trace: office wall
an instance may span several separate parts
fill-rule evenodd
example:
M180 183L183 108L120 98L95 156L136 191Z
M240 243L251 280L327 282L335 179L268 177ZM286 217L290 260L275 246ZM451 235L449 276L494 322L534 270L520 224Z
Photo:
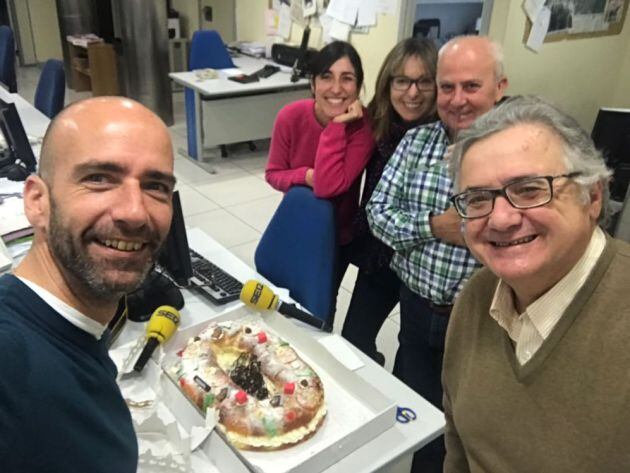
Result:
M42 63L51 58L59 59L63 59L61 45L61 41L57 16L57 10L55 0L28 0L35 53L37 61Z
M13 11L13 21L18 24L12 24L14 31L16 47L19 51L20 57L20 65L28 65L36 63L35 48L31 28L29 6L27 2L14 2L11 4Z
M235 5L236 29L236 36L238 40L245 41L255 40L264 36L264 22L263 17L267 2L266 0L236 0ZM199 0L171 0L172 8L176 10L180 15L180 22L181 34L183 38L191 39L194 32L200 28L199 13ZM246 18L244 25L239 22L238 18ZM253 20L259 18L258 22Z
M397 42L399 26L399 13L401 6L401 2L397 2L396 15L388 15L378 14L377 25L370 29L369 34L351 34L350 41L356 48L362 59L365 78L365 87L362 97L365 103L372 97L376 78L379 69L385 56ZM243 40L266 42L264 27L264 11L267 3L259 0L237 0L237 39ZM321 28L312 28L309 46L318 49L324 45L321 39ZM290 42L299 46L303 30L300 26L294 23L291 32Z
M376 78L379 70L386 55L398 41L399 21L399 15L385 15L379 14L376 27L371 28L369 34L351 34L351 42L355 47L362 58L365 75L365 91L363 96L366 104L373 95Z
M618 83L612 98L610 102L610 106L622 108L630 108L630 44L626 49L625 56L620 69ZM626 28L630 27L627 23Z
M182 37L190 39L194 31L196 31L199 27L198 0L171 0L171 5L180 15L180 30Z
M549 97L567 110L587 129L591 129L598 109L602 106L630 106L630 13L627 18L621 35L598 38L546 43L540 53L531 52L522 43L525 19L520 2L495 0L491 18L489 35L504 45L507 69L510 79L509 94L534 93ZM352 34L350 40L355 46L363 59L365 72L365 91L362 98L367 102L371 98L377 73L385 55L398 39L400 10L403 2L399 0L396 15L379 15L377 27L371 29L369 35ZM259 0L236 0L237 40L265 42L264 14L268 2ZM191 27L195 20L197 0L173 0L173 7L190 16ZM313 29L309 46L317 48L322 46L320 29ZM290 41L298 45L303 31L299 26L293 25Z
M268 4L267 0L236 0L236 36L239 41L265 41L264 17L264 13L267 8Z
M504 45L506 69L511 83L507 94L538 94L553 100L576 118L585 129L590 130L595 120L598 109L603 106L621 106L623 100L626 107L630 105L630 86L628 78L630 71L630 13L626 18L622 33L618 35L594 38L545 43L540 53L535 53L526 48L523 42L523 33L525 25L525 14L522 9L521 2L506 2L494 1L495 7L492 15L489 35Z

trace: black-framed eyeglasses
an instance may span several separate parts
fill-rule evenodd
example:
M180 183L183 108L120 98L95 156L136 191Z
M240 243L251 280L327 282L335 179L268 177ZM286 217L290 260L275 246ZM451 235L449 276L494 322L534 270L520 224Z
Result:
M417 89L422 92L426 91L433 90L435 86L434 80L428 77L424 77L424 76L414 80L406 76L394 76L391 80L392 89L403 92L408 90L412 84L415 84Z
M493 211L496 197L501 196L507 200L512 207L519 209L529 209L545 205L553 199L553 181L560 178L573 178L579 176L581 172L574 172L566 174L553 176L543 176L523 178L510 183L500 189L476 189L463 192L450 198L460 216L465 219L474 219L486 217Z

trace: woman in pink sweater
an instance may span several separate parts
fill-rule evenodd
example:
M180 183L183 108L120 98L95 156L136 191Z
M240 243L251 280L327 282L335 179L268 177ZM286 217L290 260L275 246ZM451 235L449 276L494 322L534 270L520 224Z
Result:
M267 182L276 189L285 192L295 185L310 186L317 197L331 199L336 207L340 252L340 280L347 266L347 257L344 250L352 239L353 219L358 207L361 175L366 166L374 148L374 138L367 114L358 97L363 81L363 73L361 61L355 49L347 42L335 41L320 50L311 65L311 88L315 98L296 101L286 106L279 112L274 125L268 162L265 174Z

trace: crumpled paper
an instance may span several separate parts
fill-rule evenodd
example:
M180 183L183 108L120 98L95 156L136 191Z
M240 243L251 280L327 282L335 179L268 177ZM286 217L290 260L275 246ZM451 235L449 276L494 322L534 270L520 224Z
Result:
M204 464L203 472L217 471L201 452L192 459L191 456L211 433L217 421L211 417L207 421L205 427L193 427L190 432L185 432L172 413L161 400L161 377L166 376L160 367L153 362L149 362L141 373L136 373L132 368L144 342L144 337L110 350L110 355L119 369L118 383L122 394L129 406L138 442L139 458L138 473L162 473L200 471L190 466ZM162 358L161 347L157 357Z

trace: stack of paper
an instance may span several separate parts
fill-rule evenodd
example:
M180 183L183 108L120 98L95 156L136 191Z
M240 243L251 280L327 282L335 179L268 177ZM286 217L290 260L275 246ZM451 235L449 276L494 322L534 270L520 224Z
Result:
M0 234L5 242L9 242L18 238L32 234L32 228L24 213L24 206L22 197L11 196L2 199L0 206ZM21 193L23 183L13 183L4 179L0 181L1 185L0 197L6 191L13 192L13 187L17 187Z
M90 33L88 34L70 35L66 36L67 41L76 46L81 46L79 47L87 48L88 44L92 43L103 42L104 40L96 35Z
M240 45L240 49L242 53L252 56L260 57L264 57L265 53L265 45L261 43L255 42L241 42Z

